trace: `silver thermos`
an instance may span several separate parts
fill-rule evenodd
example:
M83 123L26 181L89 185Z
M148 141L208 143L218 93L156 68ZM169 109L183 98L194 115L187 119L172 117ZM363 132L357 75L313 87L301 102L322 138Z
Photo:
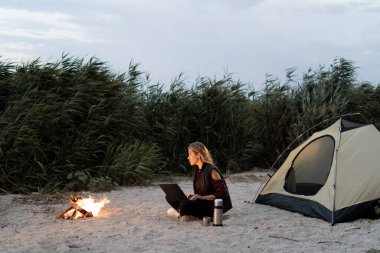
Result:
M213 222L213 226L223 226L222 220L223 218L223 200L221 199L215 199L214 202L214 207Z

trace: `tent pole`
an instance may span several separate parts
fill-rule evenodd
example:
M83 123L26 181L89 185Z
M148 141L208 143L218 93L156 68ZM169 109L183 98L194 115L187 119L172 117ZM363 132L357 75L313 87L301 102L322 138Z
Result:
M342 125L342 116L340 119L340 125L338 129L339 133L339 137L337 145L335 148L335 156L334 171L333 190L333 203L332 210L331 225L334 225L335 223L335 214L336 190L337 172L338 155L338 151L340 146L341 137Z

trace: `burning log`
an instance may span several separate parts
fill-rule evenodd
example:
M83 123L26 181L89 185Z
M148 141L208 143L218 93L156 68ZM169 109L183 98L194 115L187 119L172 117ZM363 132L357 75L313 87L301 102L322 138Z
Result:
M84 199L77 195L78 196L71 196L71 198L69 202L70 206L70 207L61 213L57 218L68 219L74 220L80 218L97 216L99 214L100 210L104 205L104 204L109 203L109 199L104 199L96 204L94 201L91 197Z

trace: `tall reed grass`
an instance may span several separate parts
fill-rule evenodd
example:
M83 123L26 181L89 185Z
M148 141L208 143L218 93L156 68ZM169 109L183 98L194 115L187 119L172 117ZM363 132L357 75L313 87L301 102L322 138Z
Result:
M380 87L367 82L360 83L355 80L355 68L352 62L342 59L335 60L329 68L322 67L303 74L301 81L295 81L294 70L289 70L286 83L282 84L276 78L268 77L263 91L251 91L248 85L234 80L229 74L219 80L202 77L189 84L180 74L166 90L164 84L152 84L144 73L138 70L138 64L131 63L126 73L115 73L104 63L95 58L88 60L63 55L60 61L53 63L41 63L38 59L22 65L0 61L0 191L5 192L49 192L67 189L107 189L114 185L130 185L145 184L159 177L171 174L191 174L187 161L187 145L194 141L201 141L209 147L220 169L224 172L235 172L251 169L255 166L268 167L292 140L307 129L323 120L347 113L360 112L362 117L355 119L367 123L380 117Z

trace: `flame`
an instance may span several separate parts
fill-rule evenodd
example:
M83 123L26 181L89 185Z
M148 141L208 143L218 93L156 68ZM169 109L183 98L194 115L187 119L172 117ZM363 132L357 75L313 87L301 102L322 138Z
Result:
M80 199L76 202L78 205L87 211L92 213L94 217L98 216L100 212L104 205L110 202L111 201L106 198L105 198L99 201L98 202L90 196L88 198Z

